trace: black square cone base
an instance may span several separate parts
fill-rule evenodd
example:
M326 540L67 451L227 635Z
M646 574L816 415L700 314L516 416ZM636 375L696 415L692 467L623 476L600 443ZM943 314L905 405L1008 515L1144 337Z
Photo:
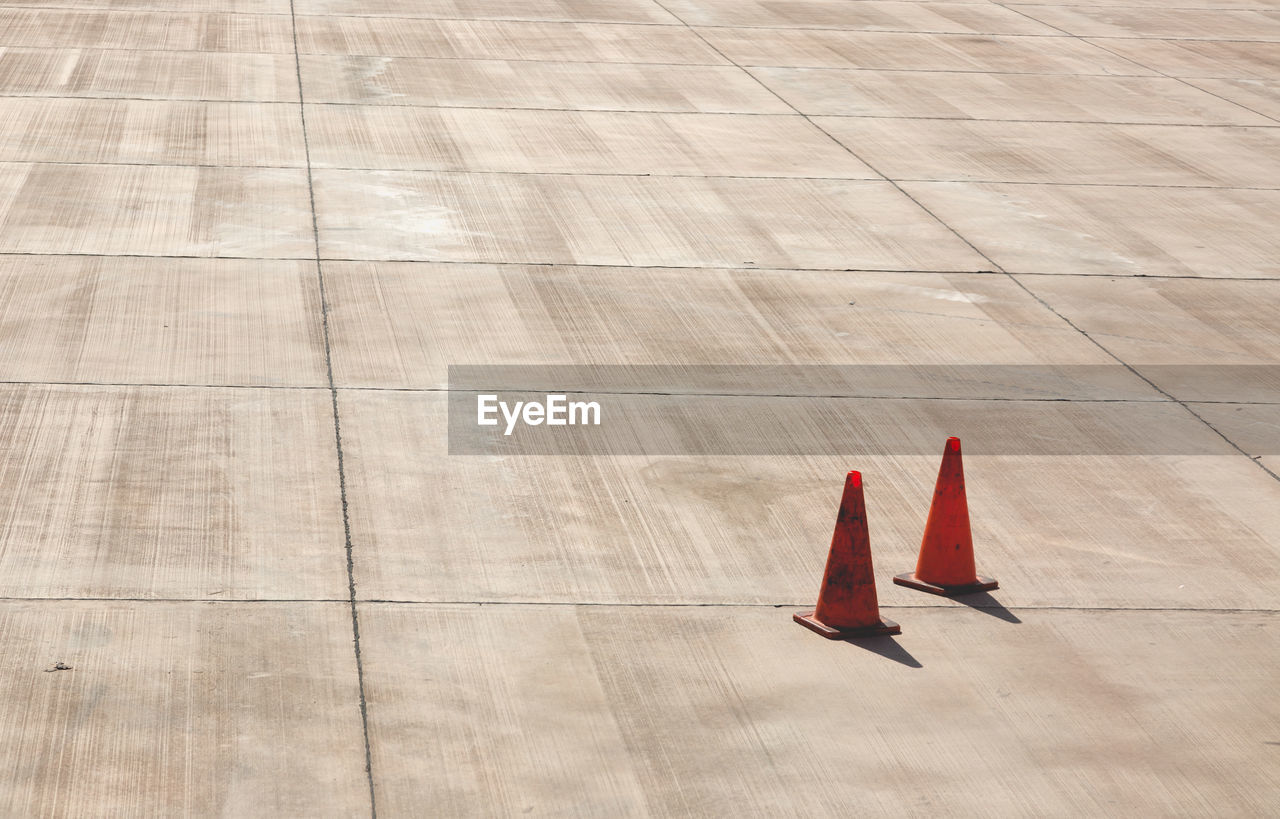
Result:
M881 618L879 623L874 625L852 628L835 628L827 625L815 619L813 611L796 613L793 616L794 621L828 639L840 639L892 634L901 634L901 628L897 623Z
M991 578L981 576L977 576L977 582L960 586L942 586L928 583L917 578L914 573L905 573L893 577L893 583L942 596L957 596L998 589L998 582Z

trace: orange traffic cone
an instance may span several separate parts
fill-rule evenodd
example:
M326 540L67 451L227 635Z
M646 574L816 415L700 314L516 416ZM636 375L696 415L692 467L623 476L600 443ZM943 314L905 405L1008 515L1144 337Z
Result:
M960 439L951 436L947 442L930 509L915 571L895 576L894 583L939 595L952 596L996 589L999 585L995 580L977 575L975 565L962 462Z
M821 588L815 611L794 614L795 621L828 639L901 633L898 624L880 618L872 566L862 480L860 472L850 471L847 476Z

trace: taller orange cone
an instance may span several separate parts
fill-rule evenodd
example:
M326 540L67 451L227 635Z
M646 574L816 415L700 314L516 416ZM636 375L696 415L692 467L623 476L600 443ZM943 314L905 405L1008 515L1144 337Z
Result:
M995 580L977 575L975 565L962 460L960 439L954 437L947 439L915 571L895 576L894 583L939 595L952 596L996 589L999 585Z
M898 624L880 617L872 567L865 503L861 473L852 470L847 475L816 610L792 615L795 621L828 639L901 633Z

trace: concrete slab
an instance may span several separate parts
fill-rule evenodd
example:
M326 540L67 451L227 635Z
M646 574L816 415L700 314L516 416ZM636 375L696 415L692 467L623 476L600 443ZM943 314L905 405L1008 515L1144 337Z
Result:
M974 611L890 610L903 624L903 636L851 645L820 640L792 623L787 609L446 606L418 607L361 606L375 784L380 808L399 815L429 802L443 813L466 813L477 803L504 814L625 815L847 816L851 813L969 816L977 804L990 815L1076 815L1114 811L1264 814L1280 794L1271 771L1272 741L1280 722L1269 697L1276 672L1275 617L1269 614L1019 611L1016 625Z
M1280 62L1273 44L1242 41L1211 41L1107 38L1095 41L1099 46L1155 70L1178 77L1207 78L1276 78L1280 71Z
M0 331L5 339L7 354L0 362L0 381L206 385L327 386L324 343L318 314L319 296L314 262L290 261L43 256L0 256Z
M314 250L306 170L11 163L0 165L0 252L313 258Z
M64 6L79 9L99 9L109 11L169 11L179 4L183 12L231 12L289 15L289 0L181 0L180 4L169 0L63 0ZM49 0L9 0L5 6L47 8L50 4Z
M562 62L606 62L726 65L727 61L684 26L641 26L612 24L436 20L348 17L298 17L299 53L336 55L465 59L540 60Z
M665 0L666 7L687 24L701 26L739 26L744 27L870 30L979 34L1048 35L1059 33L1052 28L996 4L913 1L909 2L886 2L878 0L850 3L839 0L809 0L799 3L778 3L765 0Z
M314 15L444 19L554 21L649 24L678 24L677 20L653 0L295 0L295 10L300 15Z
M985 275L757 270L608 269L387 262L324 263L335 380L339 385L429 389L448 387L448 364L703 364L810 365L897 364L974 365L1015 364L1114 365L1113 361L1006 277ZM780 383L776 392L792 391Z
M1239 80L1195 79L1192 84L1241 106L1257 112L1274 120L1280 120L1280 80L1269 80L1243 79Z
M1169 394L1183 401L1260 402L1280 403L1280 331L1271 317L1280 313L1280 284L1270 281L1241 281L1178 279L1095 279L1083 277L1023 277L1024 283L1040 298Z
M0 46L34 47L273 53L292 54L293 46L290 19L287 15L126 11L90 10L66 8L0 8Z
M301 122L296 105L281 104L137 100L64 99L20 98L0 98L0 115L8 124L0 138L0 161L289 167L305 168L306 162Z
M330 259L372 259L698 267L740 266L749 263L763 267L934 270L983 269L986 261L888 183L875 181L474 174L318 170L313 173L322 257Z
M438 106L504 109L515 108L673 112L788 114L794 110L738 68L729 66L688 66L622 63L583 63L494 60L449 60L395 57L338 57L307 55L300 61L308 102Z
M903 182L904 189L1008 271L1030 273L1280 278L1280 266L1275 263L1280 240L1268 226L1268 217L1280 204L1280 192L1264 190L1169 188L926 182Z
M817 127L800 116L491 110L319 105L306 107L313 168L361 168L541 174L650 174L656 176L704 176L880 179L879 175Z
M1274 473L1280 474L1280 404L1258 404L1246 405L1214 403L1210 404L1192 404L1193 409L1250 457Z
M162 51L127 51L72 48L68 49L0 47L0 93L11 96L126 98L293 102L298 100L296 69L292 55Z
M1092 75L1153 76L1155 71L1072 37L1029 37L910 33L734 28L698 28L696 32L732 61L743 66L759 66L932 71L968 71L984 73L1019 73Z
M1055 310L1105 344L1124 360L1136 364L1189 364L1252 365L1280 363L1280 327L1271 318L1280 313L1280 285L1270 281L1235 281L1200 279L1161 279L1054 277L1022 277L1022 281Z
M343 539L330 398L326 391L26 385L2 385L0 395L0 593L2 597L82 597L258 599L346 598Z
M1229 9L1270 9L1275 7L1274 0L1072 0L1069 5L1085 7L1105 7L1114 6L1128 8L1148 8ZM1031 5L1061 6L1065 4L1060 0L1019 0L1016 6Z
M1105 122L1130 123L1275 125L1272 120L1174 79L1159 77L1123 77L955 72L893 71L777 68L752 68L750 73L805 114L871 117L912 117L958 119Z
M1197 126L880 119L818 117L813 121L890 179L921 180L1195 187L1280 188L1280 127Z
M120 815L155 812L170 815L248 815L255 814L356 815L369 810L356 672L350 645L350 616L346 604L271 604L0 601L0 680L8 693L0 710L0 744L6 775L0 783L0 812L57 816ZM44 673L58 662L71 669Z
M641 603L812 603L828 549L842 478L851 467L862 470L869 486L868 505L882 603L932 606L938 602L888 582L892 575L913 568L938 464L937 456L680 456L447 455L445 398L443 394L344 390L340 400L351 526L362 600ZM1178 406L1143 404L1126 413L1104 404L1076 416L1080 436L1148 437L1140 447L1156 452L1160 438L1196 437L1222 454L1206 456L969 456L965 467L980 570L1003 583L998 599L1009 606L1269 607L1280 574L1268 556L1280 531L1280 485ZM785 437L799 434L787 424L799 412L835 437L860 433L832 426L850 418L868 440L901 440L930 429L940 444L958 419L1007 431L1006 452L1035 452L1047 429L1005 402L941 403L837 399L789 399L775 423L759 434ZM668 442L668 452L690 452L699 432L681 425L679 407L714 401L728 418L744 400L655 397L647 437Z
M1183 39L1280 41L1280 13L1273 9L1253 10L1182 8L1078 8L1063 6L1030 5L1023 7L1014 5L1016 9L1029 17L1076 36L1093 37L1142 37Z

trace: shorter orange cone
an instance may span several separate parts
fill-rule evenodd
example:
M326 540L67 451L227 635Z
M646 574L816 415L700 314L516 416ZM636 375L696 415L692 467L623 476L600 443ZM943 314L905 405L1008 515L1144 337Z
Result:
M977 575L975 565L963 469L960 440L954 436L947 440L915 571L895 576L894 583L939 595L951 596L991 590L999 586L995 580Z
M828 639L883 634L897 634L902 631L897 624L880 617L872 567L867 520L861 474L852 470L847 476L816 609L811 612L797 613L792 617L795 621Z

